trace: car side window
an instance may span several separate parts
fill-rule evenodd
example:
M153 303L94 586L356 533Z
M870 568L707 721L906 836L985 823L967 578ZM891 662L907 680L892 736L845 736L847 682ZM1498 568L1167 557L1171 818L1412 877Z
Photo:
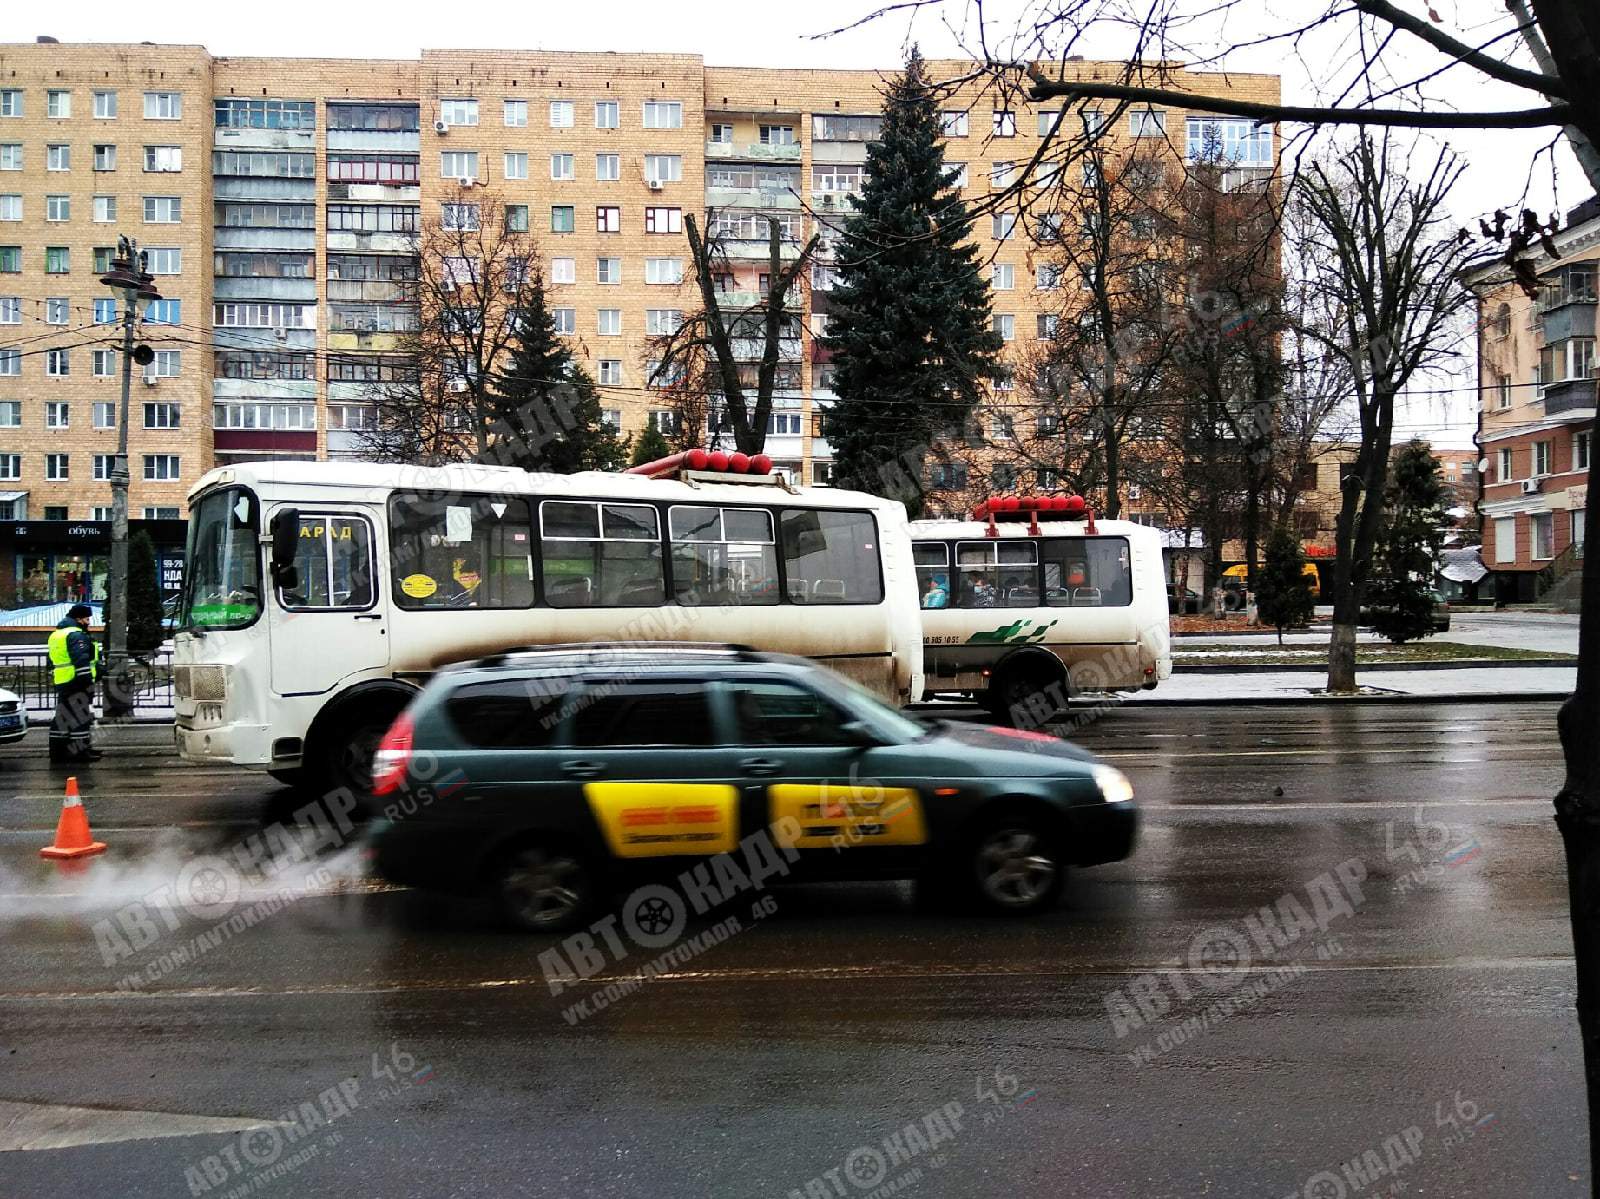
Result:
M592 681L575 699L572 720L571 745L592 748L650 746L704 747L715 743L707 685L687 680L646 684L597 680Z
M772 680L730 683L739 742L746 745L808 746L838 746L848 742L840 727L852 718L812 690L787 682Z
M535 677L468 684L459 688L445 700L445 711L454 731L466 744L475 748L506 749L533 749L549 747L556 739L556 734L566 710L572 706L565 700L570 690L570 680L562 677Z

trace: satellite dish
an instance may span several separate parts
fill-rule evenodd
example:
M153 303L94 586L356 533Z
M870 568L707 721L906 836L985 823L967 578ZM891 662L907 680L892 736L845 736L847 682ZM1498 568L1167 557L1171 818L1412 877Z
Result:
M1488 457L1483 457L1478 460L1477 469L1479 473L1487 473L1490 463Z

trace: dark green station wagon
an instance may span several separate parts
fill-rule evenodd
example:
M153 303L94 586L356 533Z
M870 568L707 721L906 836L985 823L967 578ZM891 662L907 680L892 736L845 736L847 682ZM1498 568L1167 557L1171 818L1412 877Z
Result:
M768 837L783 857L782 881L912 878L940 893L1006 914L1039 911L1058 899L1065 868L1120 860L1132 851L1138 822L1130 784L1120 772L1064 741L1042 734L910 718L833 673L804 659L728 646L636 642L611 646L556 646L510 651L438 674L390 729L375 759L374 856L379 873L392 881L445 892L489 894L512 922L529 930L560 931L583 924L620 886L734 853L752 836Z

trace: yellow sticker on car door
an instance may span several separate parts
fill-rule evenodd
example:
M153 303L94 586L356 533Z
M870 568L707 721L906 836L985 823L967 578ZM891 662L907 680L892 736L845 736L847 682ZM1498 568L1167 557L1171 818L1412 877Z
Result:
M723 784L644 781L640 782L591 782L584 785L584 794L612 854L624 858L710 854L733 851L737 844L738 788Z
M813 849L921 845L927 843L927 831L919 795L915 789L870 787L848 784L776 784L769 787L769 817L781 848Z

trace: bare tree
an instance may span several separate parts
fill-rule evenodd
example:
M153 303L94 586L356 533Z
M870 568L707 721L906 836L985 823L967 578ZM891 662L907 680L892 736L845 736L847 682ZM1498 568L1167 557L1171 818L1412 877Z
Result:
M801 284L819 241L814 233L791 258L783 252L796 241L787 237L779 217L755 214L747 219L765 227L767 250L765 284L755 305L735 307L726 304L722 284L733 277L725 237L714 232L716 214L708 213L708 230L702 234L692 213L685 216L684 225L701 306L674 329L658 335L651 345L657 364L648 382L653 386L664 386L680 418L680 430L689 419L695 438L708 415L704 401L713 396L733 437L735 449L751 455L762 450L780 374L784 341L799 341L798 300ZM759 347L753 382L742 367L752 357L747 347Z

